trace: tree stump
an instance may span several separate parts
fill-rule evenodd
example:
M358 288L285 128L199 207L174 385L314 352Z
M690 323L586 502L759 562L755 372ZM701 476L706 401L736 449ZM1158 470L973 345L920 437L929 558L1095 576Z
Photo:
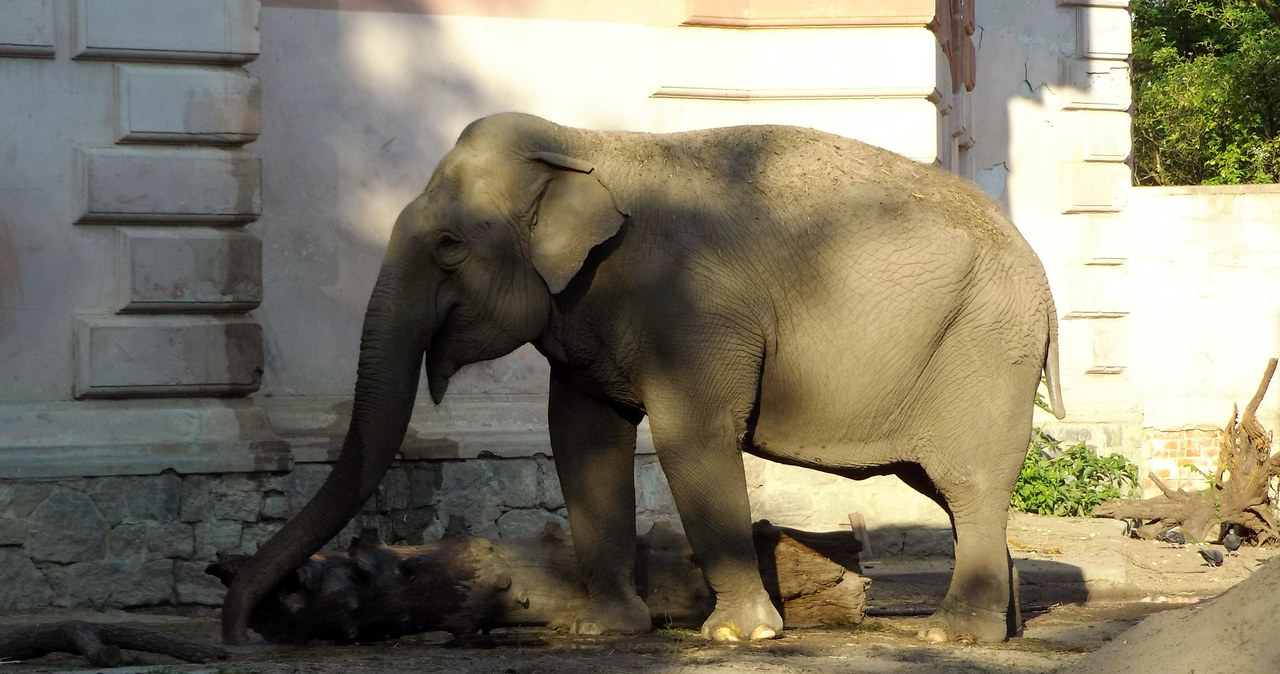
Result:
M1098 505L1093 512L1093 516L1142 520L1142 524L1134 530L1139 537L1149 539L1178 526L1188 541L1219 541L1225 525L1236 524L1248 529L1259 545L1280 541L1280 526L1270 496L1271 483L1280 473L1280 454L1271 455L1271 435L1256 419L1256 413L1276 369L1277 359L1269 361L1257 390L1241 415L1234 405L1231 419L1223 429L1219 442L1218 469L1209 479L1208 489L1191 492L1170 489L1153 474L1149 475L1162 491L1162 496L1141 500L1114 500Z
M539 537L493 541L468 536L457 526L438 541L418 546L389 546L382 543L375 530L365 529L346 551L315 556L278 585L255 609L249 625L269 642L372 641L427 631L447 631L460 635L506 626L567 627L586 601L570 539L558 526L550 525ZM755 543L765 586L783 615L786 627L857 625L864 618L866 579L859 576L858 544L850 532L812 533L774 526L764 520L754 526ZM712 610L713 598L684 536L668 525L660 523L639 539L635 575L638 592L648 605L656 625L698 628ZM245 558L236 558L211 565L207 571L229 584Z

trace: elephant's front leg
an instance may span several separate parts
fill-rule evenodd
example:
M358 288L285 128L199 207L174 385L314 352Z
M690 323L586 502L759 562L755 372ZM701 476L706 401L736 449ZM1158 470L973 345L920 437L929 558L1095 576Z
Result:
M652 620L647 606L637 594L634 581L636 538L634 471L636 425L607 404L589 397L554 375L551 379L549 401L549 431L558 475L568 511L580 575L586 586L589 604L570 621L569 630L577 634L640 633L652 630Z
M658 457L666 475L690 544L716 597L716 607L701 629L703 637L719 641L772 638L782 631L783 621L763 586L752 539L750 507L739 439L745 425L745 414L736 414L732 409L709 404L695 397L650 407L650 424Z

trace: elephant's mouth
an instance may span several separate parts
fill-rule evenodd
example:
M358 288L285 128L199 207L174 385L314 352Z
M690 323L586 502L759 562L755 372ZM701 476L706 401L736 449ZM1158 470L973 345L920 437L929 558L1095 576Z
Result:
M434 403L439 405L442 401L448 387L450 378L456 373L459 367L446 353L446 349L441 342L434 340L426 353L425 364L429 392Z
M437 406L441 403L448 387L450 379L460 367L458 360L450 354L449 340L444 338L453 328L456 311L456 306L450 306L443 311L436 310L441 317L433 334L429 335L424 361L424 368L426 372L429 392L433 401Z

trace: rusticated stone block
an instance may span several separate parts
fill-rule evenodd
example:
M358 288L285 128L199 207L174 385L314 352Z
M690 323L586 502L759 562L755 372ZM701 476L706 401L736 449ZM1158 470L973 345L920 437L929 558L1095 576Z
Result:
M1064 86L1061 92L1064 109L1091 109L1127 112L1131 104L1130 69L1126 60L1062 59L1060 63L1060 81Z
M188 313L212 311L248 311L258 306L262 298L262 245L257 238L245 232L221 232L214 230L155 230L143 228L122 228L119 232L118 254L121 269L129 271L120 275L120 310L127 313L177 311Z
M1129 269L1127 265L1082 265L1071 271L1070 279L1069 308L1073 314L1110 314L1127 312L1132 304L1130 297Z
M52 0L8 0L0 4L0 56L51 58L55 56L53 6Z
M1091 110L1075 110L1062 113L1062 118L1066 127L1067 137L1073 138L1076 142L1066 144L1064 149L1068 154L1062 158L1096 162L1125 162L1132 150L1131 127L1133 118L1125 111Z
M260 134L260 85L255 77L240 69L154 66L150 65L118 65L117 70L117 137L120 142L149 142L241 144L253 141Z
M1077 17L1078 53L1083 58L1099 58L1126 59L1132 51L1132 27L1129 9L1121 7L1095 7L1077 9Z
M75 58L87 59L170 61L208 63L247 63L259 54L258 0L77 0L75 7Z
M1061 209L1063 213L1100 212L1118 212L1124 208L1130 183L1130 169L1126 164L1117 162L1087 162L1083 163L1065 162L1060 165Z
M77 222L83 224L108 223L184 223L241 224L255 220L261 213L261 172L259 159L248 151L182 147L178 148L88 148L79 153L80 194L81 204Z
M75 325L76 393L78 397L114 397L248 394L259 387L263 360L261 327L250 320L212 317L79 317Z

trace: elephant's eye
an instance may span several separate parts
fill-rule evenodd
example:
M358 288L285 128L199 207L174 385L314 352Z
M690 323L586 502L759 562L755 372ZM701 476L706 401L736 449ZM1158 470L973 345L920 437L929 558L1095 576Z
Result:
M433 248L433 252L441 266L455 266L461 262L466 254L464 243L460 237L450 232L440 232L437 236Z

